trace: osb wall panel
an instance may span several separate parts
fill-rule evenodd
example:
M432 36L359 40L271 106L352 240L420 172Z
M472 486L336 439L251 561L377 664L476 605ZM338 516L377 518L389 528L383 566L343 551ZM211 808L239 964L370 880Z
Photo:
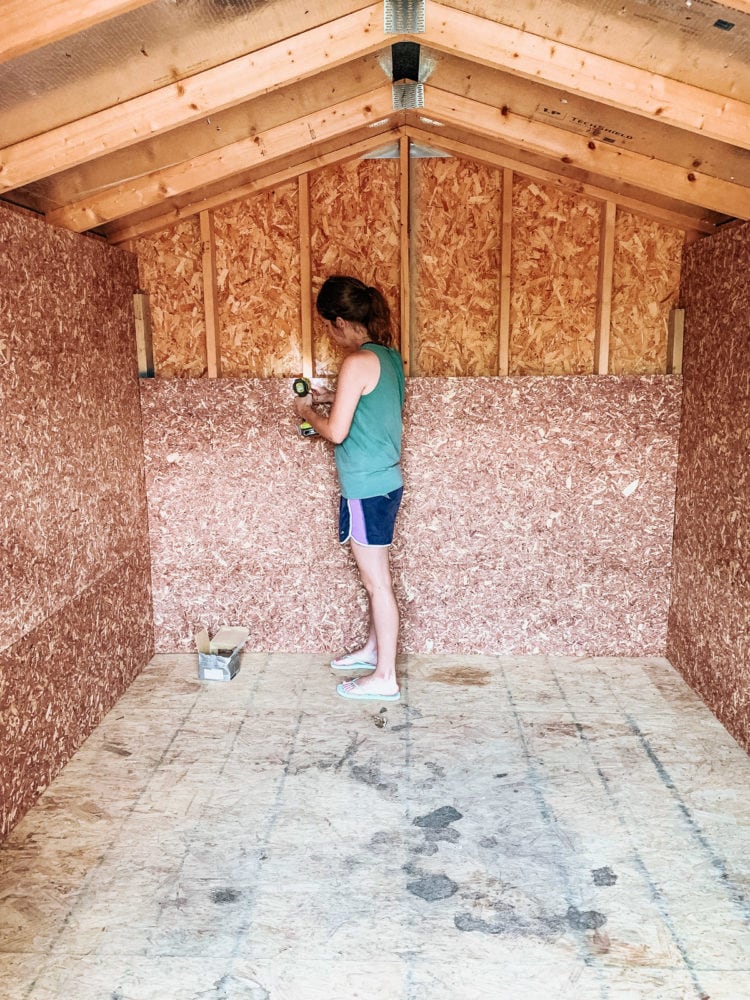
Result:
M229 205L214 213L220 342L221 369L224 376L275 377L292 377L302 371L298 185L294 182Z
M132 303L137 277L135 258L98 241L55 230L34 219L0 209L0 313L4 320L0 337L0 431L5 456L0 471L2 502L0 629L0 720L2 772L0 833L15 821L98 720L99 705L110 706L151 653L152 629L148 586L146 506ZM35 765L19 772L5 765L12 760L24 769L30 760ZM109 621L107 609L116 605L118 621ZM82 657L79 668L70 668L76 654ZM79 636L80 653L74 651L74 637Z
M202 250L199 218L192 217L168 229L136 241L136 245L141 289L149 294L153 339L154 368L156 376L203 376L207 370L205 314L203 300Z
M496 374L498 370L501 218L502 214L502 173L490 167L458 158L414 159L412 166L413 246L414 250L413 295L415 320L412 335L412 373L425 376L471 376Z
M682 250L684 239L684 232L618 208L616 215L610 345L610 371L618 374L627 373L650 374L666 373L668 320L670 310L676 305L679 289Z
M0 758L3 762L0 796L0 840L13 827L78 748L153 655L150 590L150 569L144 545L143 551L121 561L75 599L0 654Z
M326 277L332 274L350 274L380 289L390 306L394 335L398 344L400 336L400 234L399 161L393 159L353 161L329 167L310 175L311 259L314 298ZM313 355L315 376L326 376L338 370L341 358L325 333L325 328L313 308Z
M680 392L679 377L591 377L585 378L409 379L407 391L404 467L407 487L393 554L394 574L403 616L402 650L412 652L467 652L663 655L665 649ZM196 628L231 623L250 627L250 649L335 652L363 637L363 598L348 551L336 542L337 491L330 447L320 439L302 439L296 434L290 383L221 379L217 383L154 381L142 384L157 649L191 651Z
M517 176L514 180L513 207L510 321L510 375L544 374L549 375L592 373L593 368L601 207L595 202L572 193Z
M748 324L750 309L750 224L691 245L686 249L681 294L686 320L683 366L684 396L677 489L672 600L669 622L668 656L738 741L750 751L750 336Z

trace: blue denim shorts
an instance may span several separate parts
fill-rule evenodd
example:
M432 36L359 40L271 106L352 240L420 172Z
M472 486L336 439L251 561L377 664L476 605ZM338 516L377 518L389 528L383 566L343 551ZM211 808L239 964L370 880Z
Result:
M383 547L392 544L396 517L401 503L403 488L401 487L384 495L361 499L340 498L339 523L339 542L344 543L351 539L361 545Z

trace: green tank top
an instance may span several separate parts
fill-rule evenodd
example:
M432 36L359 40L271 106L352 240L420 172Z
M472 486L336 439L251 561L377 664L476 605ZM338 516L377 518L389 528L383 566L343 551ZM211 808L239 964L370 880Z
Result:
M376 353L380 363L380 376L375 388L370 392L361 396L356 408L347 438L335 447L335 458L342 495L349 499L360 499L387 494L403 485L400 463L402 428L402 410L405 392L405 383L402 358L396 350L368 342L361 349Z

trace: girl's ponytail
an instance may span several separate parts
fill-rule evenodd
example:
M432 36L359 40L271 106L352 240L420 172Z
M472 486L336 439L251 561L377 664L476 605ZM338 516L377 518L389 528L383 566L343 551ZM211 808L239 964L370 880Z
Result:
M378 289L350 276L335 275L326 279L317 296L316 307L321 316L333 323L339 317L345 320L365 326L370 341L391 348L393 340L391 325L390 309L386 300Z
M370 286L367 290L371 299L371 304L369 321L366 325L370 339L375 343L388 347L392 347L392 331L389 305L383 295L377 288Z

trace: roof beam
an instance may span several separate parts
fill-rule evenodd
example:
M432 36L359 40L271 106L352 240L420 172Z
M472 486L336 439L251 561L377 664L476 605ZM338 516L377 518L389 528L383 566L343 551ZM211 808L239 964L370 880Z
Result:
M4 62L83 30L93 25L145 5L152 0L40 0L31 4L26 0L6 0L2 8L3 27L0 39L0 63Z
M716 232L716 227L713 223L654 205L639 199L603 188L591 183L579 181L509 156L473 145L469 140L459 140L442 135L439 130L433 131L408 123L403 128L403 132L416 142L501 169L508 169L519 175L536 179L555 186L605 202L612 202L632 212L652 218L679 229L710 234Z
M400 129L393 129L364 139L348 143L337 149L282 167L271 174L252 180L226 192L204 198L197 192L197 200L184 207L173 208L164 213L142 221L108 230L107 236L109 243L118 244L156 232L169 227L186 218L208 210L214 210L241 199L246 198L296 179L300 176L333 164L355 159L398 140L401 134Z
M425 32L413 38L435 49L479 62L486 66L559 88L619 109L750 150L750 104L727 97L521 30L435 2L431 4Z
M264 163L269 163L297 150L307 148L364 127L393 123L392 92L389 84L368 93L246 138L187 160L179 164L152 172L92 195L85 199L49 213L46 218L50 223L79 232L93 229L122 217L157 205L168 199L213 184Z
M0 150L0 193L14 189L44 177L76 166L285 87L368 54L391 42L383 33L383 3L375 3L363 9L198 74Z
M750 14L750 0L717 0L720 6L748 14Z
M571 133L557 127L528 120L505 109L500 109L425 86L425 110L432 118L442 120L466 134L479 134L554 159L560 160L567 165L638 187L672 199L742 219L750 219L750 188L696 171L685 171L682 167L625 149L597 142L590 137Z

